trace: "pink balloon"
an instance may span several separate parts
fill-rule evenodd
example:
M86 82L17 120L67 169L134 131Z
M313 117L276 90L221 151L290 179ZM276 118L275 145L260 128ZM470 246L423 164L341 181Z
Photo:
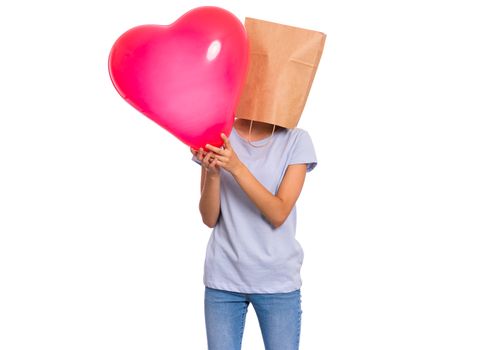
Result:
M186 144L196 149L208 143L219 147L222 145L221 132L230 135L234 119L234 114L245 79L249 58L247 37L245 29L239 19L229 12L217 7L208 6L192 9L170 25L143 25L132 28L119 37L114 44L109 55L109 73L115 88L124 99L135 108Z

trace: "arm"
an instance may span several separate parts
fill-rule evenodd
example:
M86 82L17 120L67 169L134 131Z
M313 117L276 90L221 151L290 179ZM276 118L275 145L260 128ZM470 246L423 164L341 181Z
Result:
M232 174L243 190L272 225L276 228L282 225L285 220L286 220L300 195L304 182L306 174L306 164L299 164L289 165L284 176L279 188L278 192L275 196L265 188L253 175L244 164L235 170Z
M199 208L203 222L209 227L213 228L216 224L220 213L220 181L219 170L216 166L216 160L210 161L211 151L203 158L203 152L201 148L198 152L193 152L194 155L200 160L202 165L201 172L201 180L200 185L201 195L199 203Z
M213 151L216 155L218 165L226 170L230 172L240 186L269 222L276 228L280 226L288 217L301 192L304 182L307 168L305 164L299 164L289 165L283 178L277 194L275 196L270 192L259 182L242 162L238 158L234 152L225 134L221 134L224 141L225 148L221 149L210 145L206 145L207 148Z
M201 177L204 178L201 192L201 196L199 204L199 208L203 221L208 227L212 227L216 226L220 212L220 179L219 174L215 175L207 173L207 171L203 167Z

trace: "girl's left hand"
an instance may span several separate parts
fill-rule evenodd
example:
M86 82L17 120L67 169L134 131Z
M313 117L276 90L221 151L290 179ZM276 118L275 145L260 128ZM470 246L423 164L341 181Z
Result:
M210 150L216 154L215 156L217 165L226 170L232 174L236 174L236 173L243 165L243 164L238 157L234 151L228 139L224 133L220 134L224 142L224 148L218 148L214 146L207 144L206 148Z

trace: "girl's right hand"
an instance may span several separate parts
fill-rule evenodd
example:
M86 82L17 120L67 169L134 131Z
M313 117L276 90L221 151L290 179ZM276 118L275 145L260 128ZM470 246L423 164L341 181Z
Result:
M220 168L217 164L217 158L216 158L214 153L213 152L209 152L205 153L203 149L203 148L196 150L191 147L191 152L195 157L201 161L201 165L206 171L208 175L213 176L218 176L219 174Z

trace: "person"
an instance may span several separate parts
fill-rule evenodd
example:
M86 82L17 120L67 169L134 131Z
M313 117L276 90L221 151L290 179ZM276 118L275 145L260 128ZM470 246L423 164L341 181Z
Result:
M301 283L300 270L303 260L303 250L295 238L296 222L296 202L302 190L307 173L317 166L315 150L308 131L298 128L286 128L268 123L236 118L229 137L221 133L224 144L222 148L206 145L208 151L191 149L193 161L201 165L201 176L199 210L205 225L213 229L207 246L204 271L205 297L205 318L208 350L240 350L248 306L252 304L257 315L266 350L281 350L298 349L301 325Z
M304 255L302 247L296 239L296 203L301 193L307 174L317 166L317 158L311 137L306 130L297 127L323 50L326 34L306 29L247 17L244 22L250 46L250 62L246 80L237 105L231 130L221 134L223 144L220 148L210 145L191 151L193 160L201 166L199 210L204 224L212 229L206 251L203 280L205 285L204 306L208 350L240 350L248 307L251 303L257 315L266 350L299 350L302 312L301 303L301 279L300 272Z

